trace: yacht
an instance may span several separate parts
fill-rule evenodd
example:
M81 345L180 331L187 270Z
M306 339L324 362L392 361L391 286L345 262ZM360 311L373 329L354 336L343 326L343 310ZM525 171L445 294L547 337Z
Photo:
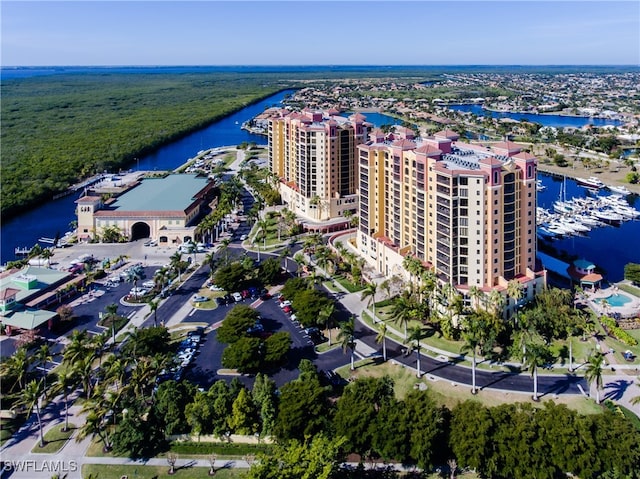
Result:
M598 189L602 188L606 186L599 178L592 176L588 178L584 178L578 177L576 178L576 182L581 186L587 187L593 189Z
M608 208L596 210L593 213L594 216L600 220L610 224L619 224L624 218L623 216Z
M611 185L607 188L613 192L626 196L631 194L631 191L623 185Z
M542 180L538 179L536 182L536 190L540 192L540 191L544 191L546 188L546 187L542 182Z
M591 228L589 226L578 221L572 217L568 217L561 220L561 223L577 232L582 233L590 232Z

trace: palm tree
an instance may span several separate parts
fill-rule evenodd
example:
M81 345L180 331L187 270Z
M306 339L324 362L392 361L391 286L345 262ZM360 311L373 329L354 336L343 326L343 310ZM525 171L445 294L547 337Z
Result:
M45 265L50 268L50 259L54 254L51 248L45 248L40 255L41 258L45 260Z
M403 266L405 270L409 273L410 277L409 279L411 291L415 290L414 289L414 278L421 272L422 268L422 264L419 259L413 256L407 255L403 261Z
M93 376L93 354L78 357L72 366L74 371L78 376L81 383L87 399L91 397Z
M515 305L523 296L524 292L522 286L520 282L516 280L510 280L507 284L507 294L510 298L514 300Z
M488 300L491 309L494 315L499 316L501 315L502 309L505 299L503 295L497 289L493 289L489 294Z
M477 316L476 317L473 312L467 319L464 325L464 329L462 333L464 344L462 348L462 352L472 351L472 394L477 394L476 381L476 354L477 348L480 343L480 327Z
M131 283L133 284L133 288L137 291L137 285L138 281L142 278L142 273L136 268L130 268L127 272L126 277L126 281ZM134 294L137 298L138 294L138 293Z
M176 251L173 255L170 256L170 267L177 272L178 280L178 281L182 281L181 280L182 258L182 254L180 251Z
M150 311L153 315L154 321L154 327L157 327L157 317L158 301L151 300L148 302L149 308L150 306Z
M229 247L231 243L231 239L229 238L224 238L220 243L219 250L224 256L224 265L228 264L229 260Z
M100 367L102 364L102 357L104 353L105 346L109 338L109 334L108 331L103 331L103 332L92 337L90 342L91 346L95 351L95 355L98 357Z
M376 323L377 319L375 308L376 303L375 300L375 296L377 291L378 285L374 282L372 282L367 284L361 295L361 301L368 297L367 307L369 307L373 304L373 322Z
M527 345L526 351L524 357L523 365L530 368L533 379L533 400L538 402L537 379L537 369L545 364L549 355L549 351L544 345L534 342Z
M79 359L91 353L89 345L89 338L86 330L74 330L70 337L70 342L66 347L63 354L63 360L68 364L72 365Z
M386 299L390 299L391 293L391 284L389 280L387 279L386 279L381 283L380 284L380 288L381 288L385 291L386 295Z
M286 271L288 272L288 257L291 253L291 249L288 247L284 247L286 248L283 248L280 254L280 257L284 259L285 264L284 265Z
M68 416L69 402L68 397L70 389L77 384L77 378L74 370L67 366L61 368L56 371L56 381L53 386L54 390L54 394L61 393L63 394L65 405L65 424L61 431L65 432L68 431L69 427L68 422Z
M105 372L105 379L109 384L113 384L118 392L123 387L124 379L126 375L128 363L126 359L121 356L111 355L105 362L103 369Z
M386 322L382 321L378 323L378 333L376 337L376 343L382 343L383 351L383 361L387 362L386 345L386 339L387 327Z
M27 354L27 350L24 346L17 349L13 355L7 358L0 363L0 371L2 375L2 381L6 383L7 379L5 378L14 378L15 382L8 391L12 392L16 389L23 390L25 385L25 381L28 375L28 371L32 361L32 357Z
M408 340L408 324L411 319L413 319L414 313L415 303L409 291L404 291L399 297L394 298L392 306L391 316L397 323L403 324L405 340Z
M409 336L405 342L412 342L411 349L416 351L417 357L417 364L416 375L419 379L421 375L421 370L420 355L421 347L420 340L422 337L422 330L419 326L415 326L410 329Z
M105 415L100 413L98 408L90 402L86 402L86 406L87 414L84 425L80 428L76 436L76 442L79 442L90 435L93 437L98 436L103 443L103 452L111 451L112 445L108 430L109 426L104 422Z
M38 350L35 355L35 357L39 364L42 371L43 390L46 398L46 389L47 367L47 363L52 360L51 352L48 343L44 343Z
M40 447L44 447L43 427L42 426L40 406L40 399L42 392L42 382L34 380L30 381L21 392L17 404L25 407L27 411L27 416L29 416L33 411L35 409L39 431L40 441Z
M293 258L297 265L297 275L299 278L302 274L304 266L306 266L306 261L303 254L299 252Z
M473 310L477 310L479 305L480 305L481 299L484 295L484 292L478 287L474 285L469 288L469 296L471 300L471 305Z
M600 405L600 391L603 387L603 373L604 355L600 352L595 352L587 358L587 362L584 376L590 386L592 386L595 382L596 396L596 403Z
M351 364L350 369L353 371L355 368L354 362L355 348L355 339L354 335L355 329L355 319L352 315L349 319L341 323L340 324L340 331L337 338L341 345L344 353L346 353L347 349L351 349Z
M329 346L331 346L331 323L333 314L335 311L335 306L333 303L329 303L320 310L319 315L318 322L326 328L328 332L328 338Z

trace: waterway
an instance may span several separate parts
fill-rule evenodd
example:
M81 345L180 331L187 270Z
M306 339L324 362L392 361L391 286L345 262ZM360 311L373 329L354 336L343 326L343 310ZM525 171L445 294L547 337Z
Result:
M481 105L475 104L467 104L463 105L450 105L449 109L457 111L468 112L472 113L478 116L490 116L494 118L508 118L520 121L524 120L530 122L541 124L543 126L547 126L559 128L567 127L580 128L586 125L600 126L611 125L618 126L622 124L620 120L575 116L569 116L550 114L536 114L526 113L500 112L484 109Z
M267 143L266 137L250 133L240 128L242 123L253 118L267 108L279 105L286 96L291 94L296 90L285 90L251 105L216 122L201 130L192 133L145 156L139 158L131 167L135 170L146 171L175 169L189 159L196 156L199 151L221 146L235 145L245 142L252 142L263 145ZM70 229L70 223L75 220L75 203L80 193L44 203L39 207L2 223L0 231L0 260L2 264L15 259L15 248L31 248L41 237L54 238L57 233L61 236ZM367 120L377 125L402 123L397 119L377 112L365 113Z
M623 280L624 274L624 267L628 262L640 263L640 250L637 243L640 238L640 220L623 222L619 227L607 226L592 229L586 236L575 236L560 240L553 240L549 243L556 251L553 256L559 257L565 254L571 257L576 256L591 261L600 267L604 272L605 279L612 282ZM538 206L553 210L553 202L560 198L560 192L563 182L562 178L542 174L538 175L546 189L538 193ZM588 189L580 186L572 179L566 178L566 198L585 197L597 195L604 196L612 194L605 190L594 193ZM627 197L629 205L640 211L640 197L633 195Z
M263 145L267 143L266 137L253 134L241 129L242 123L254 117L269 107L279 105L285 96L292 94L295 90L285 90L236 112L198 131L192 133L141 158L131 166L142 171L175 169L188 159L196 156L198 151L220 146L235 145L245 142L253 142ZM58 234L62 235L70 229L70 223L75 220L75 201L79 195L70 195L59 199L46 202L36 208L2 223L0 230L0 264L15 259L14 252L16 247L25 247L30 248L42 237L53 238Z
M155 152L139 159L134 168L142 170L161 170L174 169L202 150L215 147L251 142L266 144L266 138L240 129L242 123L254 117L268 107L280 104L283 98L293 91L281 92L250 106L185 137L161 148ZM577 237L552 242L553 246L560 252L589 259L603 268L609 281L617 281L623 278L624 264L631 262L640 263L640 252L636 244L640 234L640 221L624 222L619 228L609 226L592 230L587 237ZM75 218L75 194L54 201L46 202L41 206L2 224L0 232L1 245L0 261L4 263L14 259L14 248L19 247L31 247L42 237L52 238L58 233L62 234L69 229L69 225ZM545 175L540 175L547 189L539 194L539 206L549 208L559 195L561 180ZM398 124L401 120L379 113L364 113L368 121L378 126L385 124ZM567 197L590 195L590 191L579 186L573 180L567 179ZM640 209L640 198L633 196L628 199L635 208Z

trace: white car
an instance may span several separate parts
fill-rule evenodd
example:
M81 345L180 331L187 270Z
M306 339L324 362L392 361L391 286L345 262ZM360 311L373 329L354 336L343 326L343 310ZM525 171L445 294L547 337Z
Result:
M144 295L148 291L142 288L139 288L135 287L137 288L133 288L130 290L130 294L133 296L141 296Z
M155 287L155 282L152 280L148 280L142 283L142 287L151 289Z
M208 301L208 298L204 296L196 295L195 294L192 298L192 301L195 303Z
M235 302L241 302L243 299L242 294L238 292L234 292L232 295L233 298Z
M212 291L223 291L224 289L214 284L213 284L209 286L209 290Z
M247 239L247 235L246 234L242 234L244 235L241 235L240 239L241 241L245 241Z
M282 301L279 305L281 309L287 306L291 306L291 302L288 300Z

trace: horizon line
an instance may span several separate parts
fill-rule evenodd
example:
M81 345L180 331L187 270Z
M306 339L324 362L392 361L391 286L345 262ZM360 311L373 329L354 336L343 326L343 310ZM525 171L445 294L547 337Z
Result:
M278 67L323 67L327 68L340 67L374 67L378 68L415 67L623 67L640 68L640 64L630 64L586 63L573 64L569 63L497 63L468 63L446 64L352 64L347 63L343 64L104 64L32 65L0 65L0 69L35 68L165 68L169 67L194 68L208 68L212 67L237 68L259 67L263 68Z

